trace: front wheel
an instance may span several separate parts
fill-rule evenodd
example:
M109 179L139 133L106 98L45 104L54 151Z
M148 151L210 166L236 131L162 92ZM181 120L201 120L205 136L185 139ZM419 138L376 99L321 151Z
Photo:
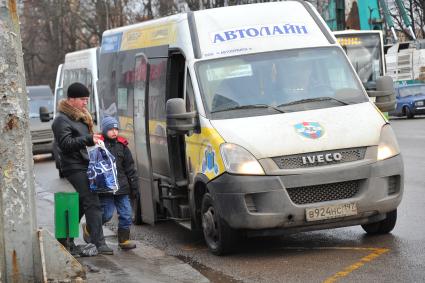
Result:
M414 114L413 113L410 109L409 107L405 107L405 113L407 118L410 119L414 118Z
M205 240L209 249L213 254L218 255L223 255L233 251L238 238L238 234L237 231L228 226L222 218L221 218L213 199L209 193L207 193L203 196L201 214L202 212L202 227Z
M362 227L366 232L366 233L374 235L381 234L386 234L392 231L395 226L397 218L397 209L387 213L385 219L375 223L368 224L362 225Z

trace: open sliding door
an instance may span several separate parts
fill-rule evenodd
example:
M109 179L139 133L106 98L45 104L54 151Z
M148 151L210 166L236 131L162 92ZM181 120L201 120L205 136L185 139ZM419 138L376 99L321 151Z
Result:
M151 155L149 137L149 115L148 111L149 99L149 87L150 67L148 59L145 54L141 53L136 55L135 59L134 98L134 118L133 122L137 168L138 168L139 186L141 197L142 218L143 222L150 224L154 224L156 219L156 208L154 198L154 192Z

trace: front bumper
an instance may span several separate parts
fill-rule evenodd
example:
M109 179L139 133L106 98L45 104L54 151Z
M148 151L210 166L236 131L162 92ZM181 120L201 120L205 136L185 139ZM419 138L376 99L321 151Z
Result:
M224 174L208 183L208 188L213 197L222 218L231 228L250 230L253 234L257 233L262 234L268 229L271 235L278 231L287 233L350 226L375 222L385 219L385 213L397 208L401 201L403 192L403 158L399 155L386 160L349 168L345 166L311 173L276 176L244 176ZM287 189L316 185L337 183L354 180L358 180L359 188L358 192L351 198L302 204L295 204L289 195ZM358 215L354 216L332 219L310 222L306 222L305 209L330 205L353 202L357 204ZM395 181L390 185L390 179Z
M425 114L425 106L415 106L413 109L413 114Z

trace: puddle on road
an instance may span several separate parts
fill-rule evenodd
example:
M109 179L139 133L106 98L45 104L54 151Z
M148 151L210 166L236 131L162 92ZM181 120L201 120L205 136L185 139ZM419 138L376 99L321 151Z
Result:
M188 257L179 255L178 254L177 258L188 264L199 272L213 283L240 283L244 281L237 280L229 276L224 274L221 272L216 271L206 266L194 261Z

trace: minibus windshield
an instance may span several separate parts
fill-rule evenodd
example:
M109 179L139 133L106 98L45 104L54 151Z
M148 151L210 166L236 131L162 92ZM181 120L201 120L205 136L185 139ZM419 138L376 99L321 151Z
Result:
M221 119L274 114L334 107L365 102L369 101L341 49L334 47L326 48L312 48L253 54L199 62L196 66L202 95L207 113L214 119Z

